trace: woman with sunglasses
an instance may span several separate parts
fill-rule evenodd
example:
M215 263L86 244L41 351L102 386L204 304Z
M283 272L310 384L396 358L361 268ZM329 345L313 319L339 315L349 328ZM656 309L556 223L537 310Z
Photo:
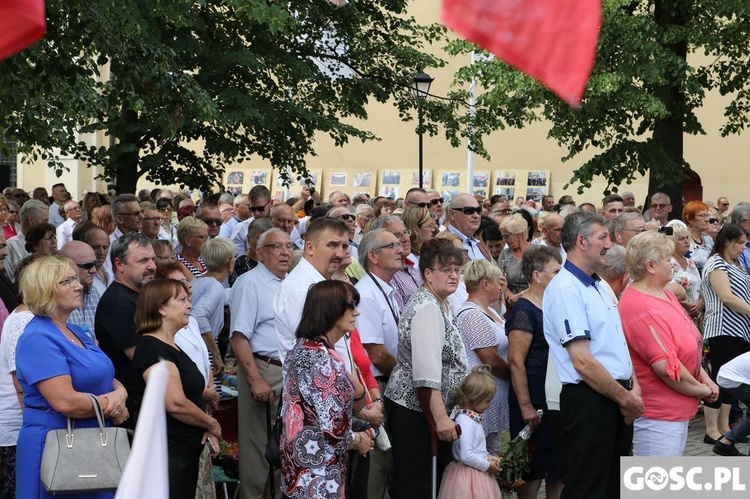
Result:
M530 245L527 239L529 225L520 213L515 213L501 221L500 226L501 235L508 247L501 252L499 259L501 268L506 276L508 291L506 295L506 304L509 311L529 286L528 282L522 271L522 257Z
M714 241L706 232L709 228L709 221L711 214L708 205L700 201L691 201L686 203L683 209L682 216L690 235L690 252L691 258L696 265L699 272L701 272L714 246Z
M175 259L183 265L183 272L188 280L192 281L195 278L201 276L206 273L207 269L205 262L201 255L202 248L208 238L208 227L203 221L191 216L182 219L178 225L177 235L181 250L175 254Z
M410 206L404 212L401 217L405 227L411 232L410 240L411 244L411 259L418 263L422 245L436 236L439 230L438 225L431 211L427 208L412 207Z
M355 376L349 375L341 358L332 346L355 328L358 309L359 293L350 285L341 281L327 280L313 285L308 292L297 332L297 343L287 354L283 367L284 386L281 412L284 423L280 443L281 477L281 490L285 497L300 498L346 497L346 476L349 450L355 450L364 456L372 449L375 435L372 429L355 433L352 429L353 414L363 409L366 398L366 389Z
M467 357L466 350L448 299L457 289L464 260L462 250L455 247L451 241L436 238L423 244L419 265L424 284L412 297L401 312L399 322L397 362L390 376L385 395L393 457L393 468L391 498L396 499L431 497L431 431L424 414L428 412L434 419L439 446L437 460L437 484L440 484L443 471L451 457L451 443L457 439L456 424L448 417L453 405L452 393L467 374Z

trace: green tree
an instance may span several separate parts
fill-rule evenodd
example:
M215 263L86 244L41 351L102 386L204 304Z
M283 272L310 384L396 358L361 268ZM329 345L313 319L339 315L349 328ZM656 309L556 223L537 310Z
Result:
M487 157L481 139L492 131L509 127L522 127L531 122L544 119L551 123L548 136L567 149L566 162L588 148L595 150L594 156L579 166L569 183L579 183L579 191L590 186L594 176L603 176L608 182L607 193L632 180L638 175L649 175L649 194L661 189L670 195L674 205L673 215L681 212L681 182L691 169L683 154L684 134L706 134L696 115L708 91L716 90L733 98L725 108L726 123L721 130L722 136L742 131L747 125L750 108L750 48L750 3L721 0L604 0L602 4L602 25L595 66L580 109L573 110L535 81L497 60L486 61L460 68L455 75L456 90L451 95L457 102L438 104L457 110L468 97L467 86L475 76L485 91L479 97L474 120L466 113L448 122L447 135L454 142L467 137L472 148ZM448 52L453 55L469 53L476 48L464 41L449 43Z
M71 155L104 168L104 177L115 180L119 192L134 192L137 180L144 175L153 182L211 189L221 180L225 164L249 161L253 154L266 159L285 176L287 165L297 174L305 173L305 155L315 154L313 143L316 133L328 134L339 146L351 139L370 140L377 138L366 130L347 123L347 118L367 118L367 102L393 100L406 119L413 104L409 84L419 68L441 66L443 61L424 52L424 46L445 36L441 26L420 26L407 14L407 0L358 0L339 7L327 1L219 0L48 0L48 33L42 41L0 64L0 133L17 142L30 159L43 158L52 168L61 169L60 154ZM103 132L111 138L109 147L90 148L77 139L79 133ZM203 144L195 151L190 144Z

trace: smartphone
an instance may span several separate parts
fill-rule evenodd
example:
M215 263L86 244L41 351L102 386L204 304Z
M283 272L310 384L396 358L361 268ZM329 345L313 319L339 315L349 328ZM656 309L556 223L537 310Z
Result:
M206 441L206 445L207 445L211 454L214 454L218 452L214 445L210 439L207 439Z

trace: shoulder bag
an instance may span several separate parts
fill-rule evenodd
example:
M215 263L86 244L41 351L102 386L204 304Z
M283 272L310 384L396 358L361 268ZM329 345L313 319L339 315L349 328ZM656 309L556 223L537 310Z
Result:
M42 456L40 474L41 482L51 495L114 491L117 487L130 452L130 447L126 428L105 427L103 412L98 400L93 394L87 394L93 404L98 424L97 428L74 429L75 420L67 417L67 429L52 430L47 433Z

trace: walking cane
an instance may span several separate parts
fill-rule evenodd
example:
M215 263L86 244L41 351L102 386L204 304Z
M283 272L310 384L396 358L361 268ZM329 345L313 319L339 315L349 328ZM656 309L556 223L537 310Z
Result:
M266 402L266 407L267 433L268 439L270 439L272 435L271 412L271 402ZM268 479L270 486L271 498L276 497L275 490L274 470L274 466L269 463L269 474Z
M425 416L430 434L430 440L432 463L431 490L431 495L432 499L436 499L437 493L437 462L439 441L436 430L435 420L430 408L430 400L433 390L425 387L421 387L417 389L417 395ZM461 434L460 425L456 425L456 431L459 438Z

